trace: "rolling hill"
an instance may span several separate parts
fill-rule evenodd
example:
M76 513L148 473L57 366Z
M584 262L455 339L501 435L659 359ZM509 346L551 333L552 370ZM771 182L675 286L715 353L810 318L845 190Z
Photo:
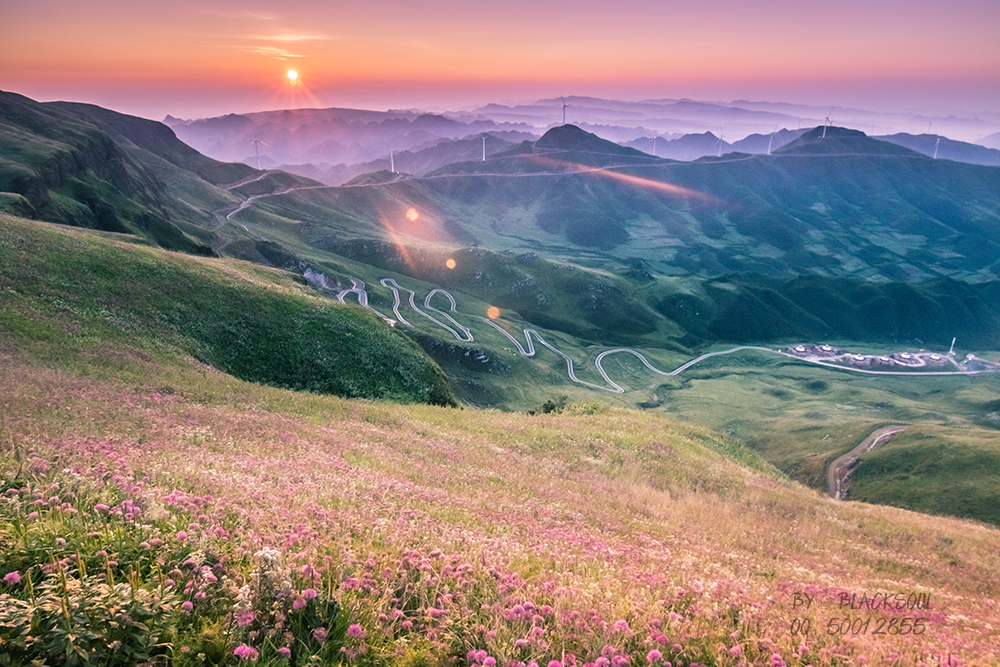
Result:
M323 313L269 297L252 306L259 318L216 305L206 294L216 290L234 303L238 295L221 287L198 287L200 315L181 328L174 304L160 303L173 327L143 334L144 341L162 337L213 367L256 381L349 395L426 397L400 389L355 391L335 383L347 375L317 342L326 326L334 343L352 331L387 330L398 345L380 348L387 368L420 364L401 334L420 345L444 371L454 394L464 405L530 412L596 397L623 406L673 413L723 430L750 444L794 478L823 489L822 467L879 423L919 423L934 440L959 449L956 460L975 459L973 441L989 442L997 427L987 406L1000 397L994 377L926 379L859 378L843 370L803 367L801 362L748 352L714 358L677 377L657 375L629 356L607 357L605 368L623 392L613 395L594 362L613 347L628 346L665 372L701 355L748 343L768 347L822 341L875 354L918 348L945 351L954 336L962 353L995 354L1000 326L997 263L998 169L938 160L837 127L816 128L768 155L731 154L686 162L659 159L568 125L480 157L440 167L420 177L377 170L336 188L287 173L218 163L188 149L164 126L85 105L43 104L7 95L3 122L4 207L19 216L99 227L96 217L121 222L118 241L218 255L220 268L237 259L289 272L260 274L326 303L354 298L397 324L395 331L370 316L359 329L338 329L339 308ZM68 155L86 155L87 141L104 147L91 162L77 160L69 181L47 184L43 176ZM138 208L172 225L189 242L175 244L135 222ZM911 486L939 489L957 488L950 468L920 469ZM966 513L966 507L909 492L909 506L947 513ZM108 267L118 286L72 312L99 313L129 278ZM109 317L115 322L136 318L135 309L118 304ZM443 288L453 300L451 315L468 333L447 326ZM521 354L511 341L522 339L539 343L536 355ZM316 364L325 379L288 381ZM31 204L41 186L56 208ZM491 307L499 309L498 330L482 320ZM15 325L30 337L31 307ZM86 270L75 270L59 284L83 280ZM81 211L79 219L52 214L64 210ZM99 258L83 263L101 275ZM214 309L228 326L212 324ZM181 300L184 290L163 290ZM286 325L278 315L296 313Z

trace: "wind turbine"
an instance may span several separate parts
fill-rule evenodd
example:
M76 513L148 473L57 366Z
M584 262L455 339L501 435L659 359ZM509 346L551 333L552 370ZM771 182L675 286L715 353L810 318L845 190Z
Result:
M486 135L484 132L482 139L482 161L486 162Z
M255 125L252 120L248 118L250 121L252 126L254 138L251 144L254 147L257 164L257 169L261 171L261 167L259 151L259 145L268 145L257 138Z
M393 151L390 151L390 171L395 174L394 164L394 160Z
M823 133L821 138L825 138L827 129L827 127L832 125L832 120L831 122L830 116L832 113L833 108L831 106L831 109L824 121L824 126Z
M567 106L565 102L565 97L561 97L563 103L562 108L563 115L562 118L562 124L565 125L566 123L566 112Z
M653 144L653 155L656 156L656 152L657 136L654 135Z
M941 137L939 136L938 135L937 140L935 146L933 158L934 159L936 160L938 155L938 149L941 141Z
M718 150L718 157L721 157L722 146L722 142L724 137L724 131L722 126L720 124L720 136L717 142Z
M770 156L771 154L772 146L772 142L774 134L777 132L777 124L774 131L769 135L769 143L767 151L767 155Z

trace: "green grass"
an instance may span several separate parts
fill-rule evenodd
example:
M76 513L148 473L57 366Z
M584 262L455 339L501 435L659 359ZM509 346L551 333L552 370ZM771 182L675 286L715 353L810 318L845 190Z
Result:
M38 354L51 359L85 358L90 369L113 365L120 354L142 354L162 358L178 351L241 379L284 387L346 396L452 404L454 400L442 373L411 340L363 309L339 304L312 294L296 276L248 264L188 257L47 225L5 217L0 220L5 233L0 243L0 284L4 306L0 323Z
M1000 450L997 446L998 436L996 431L960 429L921 424L912 427L883 446L862 456L861 462L852 474L849 491L851 499L894 506L927 513L963 517L1000 525L1000 505L997 501L997 472L1000 468Z

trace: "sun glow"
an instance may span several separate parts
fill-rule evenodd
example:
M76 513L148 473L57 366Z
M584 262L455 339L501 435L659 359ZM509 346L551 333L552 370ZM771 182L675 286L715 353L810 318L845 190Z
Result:
M419 212L414 208L410 208L406 211L405 216L409 221L414 222L419 218Z
M289 81L293 83L297 80L298 76L298 73L294 70L289 70L287 73L287 77Z

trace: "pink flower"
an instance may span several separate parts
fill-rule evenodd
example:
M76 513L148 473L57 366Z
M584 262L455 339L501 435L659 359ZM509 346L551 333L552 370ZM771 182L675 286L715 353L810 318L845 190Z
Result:
M253 623L254 619L254 615L252 611L248 610L240 610L236 615L236 619L238 626L245 627Z
M328 634L326 629L322 627L318 627L313 630L312 635L314 640L322 644L326 639Z
M13 586L19 584L21 580L21 577L19 573L15 571L12 571L4 576L3 580L5 584L9 586Z
M245 644L242 644L234 650L234 655L242 659L256 662L259 656L258 650Z
M617 633L622 632L629 632L630 630L628 623L624 620L619 620L614 623L613 628L613 632Z
M109 508L109 506L103 503L98 503L94 506L95 511L107 511Z
M193 610L193 603L190 601L184 601L181 606L181 609L186 613L191 613Z
M187 540L188 534L184 531L182 530L177 532L176 536L179 541L183 541Z
M317 591L312 588L306 588L302 593L302 597L305 599L311 599L317 597Z
M280 647L277 652L279 657L285 659L289 659L291 656L291 650L287 647Z
M410 620L404 620L401 624L401 628L408 630L412 628L414 623Z
M653 649L647 655L647 661L651 664L658 662L662 659L662 655L660 651Z
M742 654L741 646L735 645L729 648L729 652L732 657L738 657Z
M550 660L547 667L562 667L562 663L560 661L556 660Z
M528 640L522 639L518 639L515 643L515 648L517 649L521 649L526 648L529 644Z
M302 609L307 606L306 600L302 598L298 598L293 601L292 609L297 611Z
M362 638L366 635L364 631L359 624L353 624L349 626L347 632L348 636L358 639Z
M496 667L496 659L490 656L491 657L486 657L483 661L483 667Z

